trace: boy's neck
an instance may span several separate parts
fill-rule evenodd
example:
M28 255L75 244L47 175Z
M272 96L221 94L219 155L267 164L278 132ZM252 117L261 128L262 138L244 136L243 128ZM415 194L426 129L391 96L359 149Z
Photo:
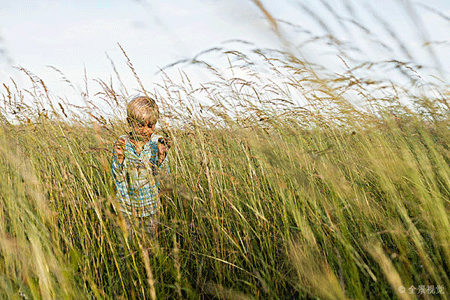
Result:
M128 134L130 141L141 143L146 143L151 140L151 136L143 136L137 135L132 132L131 132Z
M137 140L130 137L130 141L134 146L137 154L138 154L139 156L143 149L145 144L147 143L149 139L145 139Z

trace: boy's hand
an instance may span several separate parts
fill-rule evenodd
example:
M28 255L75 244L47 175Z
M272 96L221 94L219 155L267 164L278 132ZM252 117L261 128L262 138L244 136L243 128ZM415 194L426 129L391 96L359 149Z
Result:
M168 150L170 148L171 144L168 140L163 138L159 138L158 143L158 165L161 165L165 158Z
M125 140L126 139L120 138L115 142L114 147L114 149L117 155L118 160L120 164L122 164L124 159Z

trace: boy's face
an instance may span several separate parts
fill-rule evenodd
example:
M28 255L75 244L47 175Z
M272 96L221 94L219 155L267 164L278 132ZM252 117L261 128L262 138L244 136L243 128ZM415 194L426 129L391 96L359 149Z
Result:
M150 122L146 122L142 123L140 122L134 121L133 120L132 125L134 132L134 134L139 137L145 139L149 139L154 132L156 124L151 124Z

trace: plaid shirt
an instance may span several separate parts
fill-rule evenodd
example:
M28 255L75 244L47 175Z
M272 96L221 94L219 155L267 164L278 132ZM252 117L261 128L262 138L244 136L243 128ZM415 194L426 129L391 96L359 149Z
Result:
M122 164L120 164L117 157L117 153L113 150L113 157L111 171L116 184L118 201L121 205L121 210L128 215L140 217L146 217L155 215L159 206L158 195L158 185L155 179L156 172L160 169L164 169L169 172L167 157L159 167L158 164L158 139L161 136L152 135L150 141L145 144L140 154L137 154L135 146L130 141L127 135L119 137L125 139L124 159Z

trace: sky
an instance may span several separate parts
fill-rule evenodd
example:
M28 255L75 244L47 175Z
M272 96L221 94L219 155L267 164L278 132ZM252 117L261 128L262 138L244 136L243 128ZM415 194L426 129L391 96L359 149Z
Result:
M2 39L1 47L5 49L7 57L3 57L3 67L0 80L4 80L11 76L16 79L20 78L20 74L10 66L21 66L44 78L46 83L58 74L47 66L54 66L63 72L69 80L79 82L84 76L84 67L89 78L98 78L107 79L112 72L109 56L124 75L122 79L127 83L132 74L125 69L125 59L118 45L119 43L130 58L139 75L145 78L151 77L161 68L175 61L193 56L198 53L231 39L242 39L253 40L265 46L275 46L274 37L258 12L249 1L208 1L187 0L183 1L154 1L142 2L126 0L66 1L10 1L0 0L0 35Z
M60 74L50 67L58 68L77 89L83 89L85 73L95 90L95 79L108 80L113 74L110 59L114 62L124 82L131 90L137 88L137 84L118 45L122 46L148 89L160 78L158 70L176 61L192 57L205 50L222 45L232 48L234 43L225 43L231 40L244 40L262 48L283 48L282 44L261 12L252 1L248 0L96 0L0 0L0 83L11 84L11 77L22 87L31 86L25 75L15 68L19 66L32 72L44 80L55 93L71 93L71 88L64 84ZM355 40L368 60L383 59L408 59L398 48L392 34L373 17L371 10L388 23L410 50L411 56L419 63L433 67L438 64L444 72L445 81L449 78L450 66L449 44L450 38L450 18L450 0L423 0L415 3L414 8L424 25L429 40L440 42L435 45L436 61L431 60L419 31L414 30L416 21L412 20L401 4L408 0L379 0L375 3L353 0L305 0L301 1L287 0L262 0L263 5L276 18L293 23L317 35L323 34L325 26L336 36L344 40ZM332 69L343 64L334 51L326 51L326 45L316 43L298 48L302 56L313 62L318 62ZM345 7L345 2L353 3L354 13L365 26L373 29L373 37L394 46L389 49L383 48L345 20L344 27L333 18L322 3L327 3L345 19L351 14ZM306 35L288 26L282 26L286 39L295 46L307 39ZM443 17L425 9L423 5L435 8ZM323 25L313 18L314 13L324 21ZM200 81L205 78L201 71L196 73Z

